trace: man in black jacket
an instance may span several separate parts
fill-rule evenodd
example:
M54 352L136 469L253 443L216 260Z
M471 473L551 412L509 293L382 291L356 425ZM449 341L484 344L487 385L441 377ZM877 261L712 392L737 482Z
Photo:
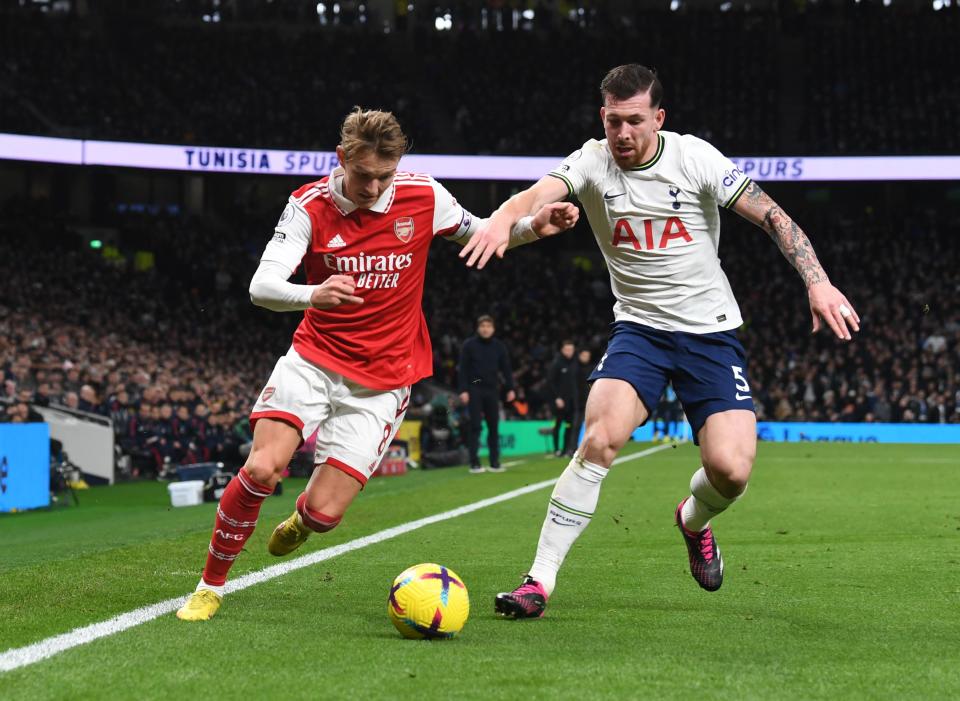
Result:
M498 432L499 410L499 381L498 374L502 376L506 391L506 402L512 402L515 396L510 362L506 347L500 340L493 337L495 329L493 317L483 314L477 319L477 334L466 340L461 349L458 374L458 379L461 403L469 405L470 426L469 437L470 471L477 474L484 471L478 456L481 422L484 417L487 423L490 472L503 472L499 459L499 439Z
M574 376L575 395L572 428L569 443L573 446L571 453L575 451L578 444L581 431L584 422L586 405L590 387L589 377L596 365L592 360L592 352L587 348L582 348L577 354L573 372Z
M560 352L555 358L548 371L548 385L552 400L551 407L555 420L553 431L553 440L554 454L558 457L569 452L571 456L575 447L576 438L572 437L571 424L573 420L574 404L576 393L574 352L575 346L572 340L564 340L561 344ZM564 433L564 441L560 440L562 429Z

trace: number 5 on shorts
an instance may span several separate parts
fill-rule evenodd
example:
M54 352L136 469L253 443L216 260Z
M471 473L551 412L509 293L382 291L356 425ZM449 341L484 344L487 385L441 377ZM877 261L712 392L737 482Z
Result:
M750 389L746 378L744 377L742 368L738 366L731 366L737 391L736 396L736 401L744 400L750 398Z

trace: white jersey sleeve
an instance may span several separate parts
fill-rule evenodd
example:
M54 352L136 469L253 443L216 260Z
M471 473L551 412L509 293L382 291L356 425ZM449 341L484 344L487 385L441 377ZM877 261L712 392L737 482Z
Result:
M572 153L558 166L547 174L561 180L566 184L570 195L582 196L585 191L598 188L599 184L606 173L606 163L604 157L606 146L602 142L592 139L584 143L582 147Z
M701 194L709 196L720 206L727 208L732 207L746 189L751 181L733 162L708 142L691 135L685 135L681 138L683 142L682 167L690 180L698 189Z
M464 243L476 229L479 223L466 209L462 207L448 190L438 182L431 178L431 185L434 191L434 206L433 229L434 235L438 235L458 243Z
M487 220L482 218L475 217L458 203L451 193L435 180L431 179L435 195L434 224L434 233L463 247ZM536 241L540 238L531 227L532 217L521 218L511 229L508 249Z
M264 252L261 257L261 261L270 261L284 264L292 272L298 267L309 248L312 237L312 227L310 218L306 210L291 197L279 219L273 236L266 246Z
M310 307L314 286L295 284L288 281L291 271L284 263L273 261L262 261L253 277L249 286L249 292L252 302L257 305L278 312L303 310Z

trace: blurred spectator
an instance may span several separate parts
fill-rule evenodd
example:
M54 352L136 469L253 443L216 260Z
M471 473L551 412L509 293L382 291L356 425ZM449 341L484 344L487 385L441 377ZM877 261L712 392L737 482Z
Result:
M550 366L547 379L551 398L551 407L555 421L552 436L554 453L557 457L567 453L571 454L575 448L575 439L571 436L576 408L575 404L577 393L577 362L574 358L575 344L570 340L564 340L557 355Z

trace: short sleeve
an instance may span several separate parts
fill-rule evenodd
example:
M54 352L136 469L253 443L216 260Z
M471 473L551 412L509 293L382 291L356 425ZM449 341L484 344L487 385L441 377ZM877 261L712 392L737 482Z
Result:
M443 236L456 241L469 230L473 221L472 215L460 205L450 192L441 184L431 178L431 183L434 193L434 206L433 231L435 235Z
M682 138L687 142L684 144L683 169L699 192L712 198L721 206L728 208L732 207L746 189L751 180L739 167L712 145L698 138L689 135Z
M581 195L591 182L599 176L602 165L600 161L604 148L603 144L595 140L590 140L579 149L570 154L562 163L547 174L562 180L567 186L569 195Z
M260 261L279 262L294 270L299 266L309 247L312 236L312 227L309 215L303 207L291 196L281 215L272 238L266 246Z

